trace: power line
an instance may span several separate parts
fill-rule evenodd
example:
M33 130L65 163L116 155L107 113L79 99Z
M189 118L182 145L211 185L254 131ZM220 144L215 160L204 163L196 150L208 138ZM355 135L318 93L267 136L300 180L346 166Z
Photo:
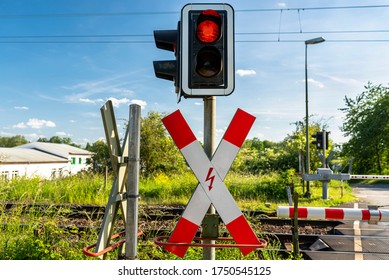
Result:
M0 39L38 39L43 38L41 39L52 38L107 38L112 37L110 38L119 37L150 37L154 36L151 34L98 34L94 35L92 34L88 34L86 35L0 35Z
M71 13L37 14L0 14L0 19L35 18L70 17L99 17L122 16L131 16L160 15L164 15L179 14L179 11L160 11L156 12L148 11L142 12L119 12L103 13L99 12ZM236 10L237 13L254 12L271 12L278 11L276 12L287 11L297 11L320 10L329 10L352 9L362 9L385 8L389 8L389 5L362 5L358 6L343 6L321 7L308 7L288 8L266 9L246 9Z
M313 10L327 10L348 9L360 9L381 8L389 8L389 5L362 5L358 6L345 6L325 7L307 7L293 8L289 8L259 9L252 9L238 10L235 12L270 12L279 11L277 12L284 11L292 11Z
M78 35L4 35L0 36L0 44L27 44L29 43L34 44L45 43L49 44L62 43L66 44L77 43L85 44L86 43L97 44L120 43L133 44L152 43L155 41L139 39L140 38L150 38L154 36L151 34L82 34ZM274 35L291 35L314 34L357 34L380 33L389 33L389 29L384 29L382 30L331 30L309 31L294 31L272 32L239 32L235 34L241 38L243 36ZM327 39L327 41L338 42L385 42L388 40L382 39L351 39L335 40ZM235 42L246 42L250 43L255 42L259 43L262 42L274 42L274 40L250 39L239 39ZM284 42L302 42L299 40L282 40L279 36L277 41ZM107 38L114 39L123 38L123 40L82 40L83 39L109 39ZM132 40L124 40L126 38L135 38ZM61 40L63 39L78 39L76 40ZM56 39L54 40L45 40L47 39ZM32 40L34 39L40 39L38 40Z
M306 34L337 34L358 33L388 33L389 29L377 30L379 29L375 30L336 30L308 31L291 31L271 32L244 32L236 33L236 35L276 35L280 34L285 35Z
M49 41L45 40L37 41L29 40L31 41L0 41L0 44L154 44L154 41L136 40L83 40L61 41ZM331 43L384 43L389 42L389 39L342 39L328 40L327 38L326 42ZM291 40L276 39L272 40L236 40L235 43L304 43L306 40Z
M389 42L389 39L340 39L330 40L326 39L326 43L370 43L376 43ZM276 39L274 40L238 40L235 42L242 43L303 43L306 41L304 40L281 40Z
M0 44L139 44L152 43L156 43L153 41L133 40L129 41L130 40L97 40L91 41L93 40L87 41L88 40L81 41L83 40L65 41L48 41L44 40L40 41L34 41L30 40L32 41L0 41Z
M179 12L167 11L163 12L163 11L159 12L123 12L101 13L71 13L63 14L65 13L43 14L0 14L0 18L6 19L31 18L52 18L57 17L61 18L72 17L100 17L123 16L133 16L156 15L160 15L179 14Z
M80 34L78 35L0 35L0 39L33 39L62 38L109 38L132 37L153 37L153 34ZM330 30L308 31L297 31L259 32L238 32L234 34L240 36L261 35L276 35L280 34L285 35L313 34L352 34L375 33L389 33L389 29L379 29L375 30Z

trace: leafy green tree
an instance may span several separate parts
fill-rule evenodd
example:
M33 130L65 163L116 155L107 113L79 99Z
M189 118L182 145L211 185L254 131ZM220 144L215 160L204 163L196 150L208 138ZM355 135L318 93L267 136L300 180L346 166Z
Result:
M295 131L287 136L284 140L284 146L285 156L284 161L287 161L291 164L290 167L298 170L298 157L299 149L305 157L306 147L306 130L305 121L299 121L293 124L297 125L296 126ZM322 166L321 160L317 152L323 153L323 151L317 149L316 145L311 142L315 139L311 136L319 132L324 130L328 131L328 127L325 120L321 119L317 120L311 116L309 125L308 129L310 157L310 170L313 171ZM328 151L334 150L334 145L331 139L331 134L329 134L328 146Z
M22 145L28 143L28 142L24 136L20 135L17 135L9 137L3 136L5 137L0 137L0 147L13 147Z
M159 172L163 172L167 173L172 172L179 173L186 170L186 164L181 154L171 138L168 134L162 122L162 118L166 115L156 112L149 112L147 117L142 118L141 123L140 156L140 162L142 174L147 176Z
M67 137L61 138L63 137L57 136L53 136L49 139L45 138L46 137L40 138L36 141L39 142L54 143L61 144L65 144L80 148L81 146L76 144L72 142L71 138Z
M349 141L344 146L344 153L349 156L354 158L354 163L353 170L358 173L373 173L384 174L389 172L389 88L381 85L373 85L370 81L364 91L353 99L345 96L345 106L347 107L340 109L346 113L345 121L343 125L342 130L346 136L350 137Z
M141 174L144 176L150 176L159 172L170 173L180 173L187 169L185 162L177 147L175 145L173 141L167 134L167 132L162 122L163 114L155 112L149 112L147 116L141 119L140 157L140 164ZM86 149L94 153L93 159L94 161L94 167L96 171L103 171L107 165L110 170L111 168L110 157L108 147L105 141L99 140L92 144L87 143Z
M278 142L274 142L267 140L262 141L258 138L248 139L245 142L232 167L233 170L244 173L258 174L272 172L285 171L290 169L299 170L299 162L298 158L299 150L304 152L306 140L305 133L305 122L301 121L295 123L296 125L295 131L287 136L283 141ZM316 146L310 143L311 165L311 170L316 170L322 164L318 155ZM322 121L311 121L309 128L309 134L310 136L319 131L326 129L326 124ZM332 148L332 142L330 139L329 144L331 150ZM311 138L307 141L312 142L313 138Z
M104 170L107 165L110 170L111 168L111 164L109 161L110 157L108 147L106 143L102 140L95 141L97 142L91 144L87 143L85 149L89 151L94 153L93 157L93 169L94 171L103 172Z

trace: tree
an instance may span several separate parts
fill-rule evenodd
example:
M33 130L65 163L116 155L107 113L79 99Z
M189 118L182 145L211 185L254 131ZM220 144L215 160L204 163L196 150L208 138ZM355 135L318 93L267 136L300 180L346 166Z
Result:
M345 96L345 106L347 107L340 109L346 113L345 121L343 125L342 130L346 136L350 137L349 141L344 146L344 153L349 156L354 158L354 170L358 173L376 173L381 174L389 172L389 88L381 85L374 85L370 82L365 87L365 91L360 94L354 99Z
M305 131L305 122L299 121L294 123L296 127L292 134L288 134L286 138L280 142L274 142L267 140L262 141L257 138L249 139L246 140L233 164L232 169L239 172L246 173L258 174L277 171L285 171L290 169L299 170L299 150L305 151L306 140ZM322 165L321 161L318 155L318 151L315 145L311 143L313 138L307 139L310 143L311 164L310 169L315 170ZM323 120L316 121L311 119L309 127L309 135L312 135L319 131L325 130L327 126ZM329 150L333 147L332 141L329 139Z
M87 143L86 147L85 149L89 151L94 153L93 156L93 169L100 172L104 171L106 166L108 166L110 170L111 169L111 165L109 161L110 157L108 147L106 143L102 140L99 140L92 144Z
M179 173L186 169L186 165L184 160L178 149L171 138L167 134L167 132L162 122L164 115L156 112L149 112L147 117L142 118L141 123L140 156L140 162L142 174L147 175L151 175L159 171L168 173L171 172Z
M140 168L142 176L150 176L158 172L171 173L180 173L184 170L186 170L186 165L184 160L178 149L171 138L167 134L165 127L163 126L162 119L164 115L156 112L149 112L147 116L141 119L140 160ZM107 165L109 169L112 169L108 147L105 141L99 140L94 143L86 145L86 150L93 152L94 167L95 171L103 171Z
M80 148L81 146L76 144L72 142L71 138L67 137L61 138L63 137L57 136L53 136L49 139L45 138L40 138L36 141L39 142L55 143L60 144L65 144Z
M0 147L13 147L22 145L28 143L28 142L24 136L20 135L15 135L17 136L5 137L0 137Z

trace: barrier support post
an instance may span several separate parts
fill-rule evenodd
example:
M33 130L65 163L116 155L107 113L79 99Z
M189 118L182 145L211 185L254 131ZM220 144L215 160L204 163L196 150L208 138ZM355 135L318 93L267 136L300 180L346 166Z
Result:
M294 191L293 196L294 209L293 224L293 249L294 259L298 259L300 254L299 253L299 242L298 223L298 193Z

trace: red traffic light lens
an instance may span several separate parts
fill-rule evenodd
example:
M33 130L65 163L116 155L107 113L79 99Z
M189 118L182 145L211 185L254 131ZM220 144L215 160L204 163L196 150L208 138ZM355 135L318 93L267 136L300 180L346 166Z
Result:
M220 28L221 30L221 21L219 13L213 10L204 10L199 16L197 23L196 35L199 40L204 43L212 43L219 39L221 33Z

